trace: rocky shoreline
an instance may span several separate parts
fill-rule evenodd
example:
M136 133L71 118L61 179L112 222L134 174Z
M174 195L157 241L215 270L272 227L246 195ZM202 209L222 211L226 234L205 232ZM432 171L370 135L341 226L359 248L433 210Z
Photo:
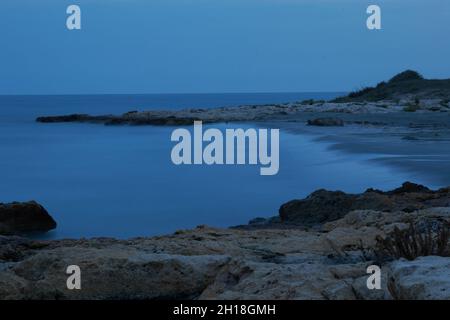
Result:
M179 230L172 235L124 240L107 238L41 241L12 236L0 236L0 299L450 299L450 240L448 236L448 227L450 223L450 188L433 191L425 187L406 182L401 188L388 192L369 190L359 195L319 190L303 200L295 200L282 206L279 219L272 226L262 222L261 227L220 229L202 225L192 230ZM419 245L413 260L396 255L399 244L409 246L408 241L428 232L433 242L447 241L439 246ZM66 290L66 267L77 264L82 270L82 290ZM382 290L369 290L366 285L368 265L378 264L382 269ZM400 243L396 237L399 233L407 235Z
M395 76L387 82L381 82L375 87L370 87L330 101L318 100L307 100L280 104L248 105L204 109L198 108L192 108L181 110L172 110L130 111L121 115L97 115L79 114L48 116L37 117L36 121L43 123L75 122L86 123L95 123L109 125L166 125L170 126L191 125L195 121L201 121L205 123L232 122L251 122L280 120L285 121L295 121L306 114L343 114L370 115L400 113L450 113L450 79L442 80L431 80L425 79L415 71L407 70ZM306 121L309 125L328 126L342 126L345 122L341 119L331 119L325 116L318 120L313 118ZM357 121L362 125L369 121Z
M222 229L202 225L192 230L180 230L171 235L123 240L108 238L54 240L44 241L15 236L30 231L48 231L57 225L44 209L35 202L0 205L0 299L281 299L377 300L382 299L450 299L450 187L437 190L407 182L391 192L369 189L360 194L349 194L339 191L317 190L304 199L296 199L281 205L278 216L270 218L254 218L249 224ZM94 123L109 125L191 125L196 119L205 123L277 121L291 122L297 131L299 121L315 127L358 125L397 125L419 130L405 133L409 139L428 141L447 140L450 135L447 117L450 113L450 80L426 80L416 72L406 71L372 88L366 88L329 102L313 100L272 105L228 107L221 108L149 111L133 111L120 115L93 116L84 114L38 117L37 121L43 123L71 122ZM82 273L82 290L68 290L66 268L71 265L80 266ZM381 268L381 290L369 290L367 286L367 267L375 264ZM420 115L412 121L411 114ZM361 142L366 148L369 140ZM391 147L398 149L397 141Z
M295 120L300 116L312 114L312 118L307 121L309 125L329 126L340 126L344 124L341 119L324 121L317 121L313 114L358 114L363 115L399 113L430 113L441 112L446 113L450 112L450 102L442 99L425 99L417 101L406 98L400 101L356 102L340 103L319 101L303 102L297 102L273 105L256 105L202 109L195 108L180 110L131 111L121 115L104 115L96 116L85 114L78 114L55 116L44 116L36 118L36 122L47 123L76 122L81 123L93 123L109 125L166 125L171 126L192 125L194 121L201 121L205 123L275 121L273 120L286 121Z

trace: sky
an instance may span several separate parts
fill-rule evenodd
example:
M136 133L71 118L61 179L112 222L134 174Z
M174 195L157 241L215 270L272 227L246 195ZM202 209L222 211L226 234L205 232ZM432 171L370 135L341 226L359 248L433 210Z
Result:
M186 0L0 0L0 94L78 94L175 93L268 92L294 92L347 91L378 83L405 69L415 69L428 78L450 78L450 0ZM69 31L66 26L66 8L73 3L81 7L82 14L82 29ZM378 4L382 11L382 30L368 30L366 26L368 4Z

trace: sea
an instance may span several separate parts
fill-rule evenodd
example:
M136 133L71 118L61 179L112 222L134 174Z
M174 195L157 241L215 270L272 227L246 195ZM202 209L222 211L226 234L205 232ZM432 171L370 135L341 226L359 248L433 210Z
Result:
M185 165L177 166L172 163L170 155L174 144L170 138L174 127L154 126L106 126L97 124L63 123L44 124L34 121L39 116L79 113L96 114L119 114L133 110L204 108L250 104L280 103L310 99L331 99L342 93L241 93L237 94L163 94L141 95L74 95L42 96L0 96L0 202L25 201L34 200L43 205L58 223L58 227L49 233L33 236L45 239L108 237L127 238L167 234L201 225L224 227L243 224L256 217L277 216L280 205L290 200L301 198L318 189L342 190L348 192L361 192L370 187L385 189L395 188L407 179L406 174L369 161L369 155L338 152L332 150L328 144L308 135L296 134L280 129L280 171L275 176L260 176L259 166L251 165ZM227 128L249 128L254 124L232 123L208 125L223 130Z

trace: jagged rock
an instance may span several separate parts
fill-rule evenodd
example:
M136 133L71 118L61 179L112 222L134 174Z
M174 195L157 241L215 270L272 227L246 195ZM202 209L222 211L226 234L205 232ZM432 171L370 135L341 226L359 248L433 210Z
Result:
M381 278L381 289L368 289L367 284L368 275L363 275L365 276L360 277L353 281L352 286L353 291L355 294L357 299L362 300L391 300L392 297L387 287L387 281L386 272L382 269Z
M431 208L411 212L352 211L342 218L324 225L322 229L306 231L297 228L252 230L222 229L200 226L195 229L179 231L172 235L124 240L106 238L71 240L38 241L14 237L0 237L0 299L175 299L180 298L201 299L387 299L391 298L385 284L389 273L382 268L382 291L366 290L367 266L376 263L370 253L378 235L384 235L396 225L411 221L426 219L439 222L450 221L450 208ZM82 272L82 290L68 290L66 286L66 268L70 265L79 265ZM432 277L448 277L447 270L441 268L439 263ZM401 272L401 277L395 276L396 283L407 283ZM424 278L421 282L433 287L433 282Z
M199 298L202 299L223 299L227 300L242 299L276 299L280 300L293 299L304 299L308 300L315 299L354 299L355 297L351 289L351 285L342 280L336 280L333 275L329 270L329 267L316 261L310 261L310 263L292 264L278 264L268 263L246 262L238 261L227 266L217 277L215 282L205 290Z
M411 212L416 210L434 207L446 207L450 206L450 190L445 188L435 191L433 191L423 186L407 182L400 188L386 192L370 189L361 194L349 194L339 191L318 190L302 200L293 200L282 205L279 210L280 219L285 223L310 226L336 220L343 217L348 213L354 210L398 211Z
M425 257L420 257L413 261L401 260L393 262L390 266L390 272L388 285L392 295L395 299L420 300L450 300L450 257L427 256Z
M43 207L34 201L32 201L23 203L15 202L7 204L0 203L0 234L7 235L34 232L46 232L52 229L56 228L56 223L54 220Z

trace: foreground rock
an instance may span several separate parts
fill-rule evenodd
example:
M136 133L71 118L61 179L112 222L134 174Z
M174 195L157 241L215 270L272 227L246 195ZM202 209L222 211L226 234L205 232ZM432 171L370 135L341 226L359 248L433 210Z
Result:
M369 290L366 285L367 278L366 267L377 262L371 252L376 244L376 238L388 234L396 227L406 226L410 221L417 222L426 219L431 221L450 222L450 208L432 208L410 212L386 212L366 210L352 211L340 219L324 224L321 231L305 231L297 229L255 230L220 229L201 226L191 230L181 230L172 235L159 237L118 240L104 238L85 240L33 241L15 237L0 237L0 299L269 299L391 299L400 294L412 298L435 298L435 294L429 294L407 289L420 283L430 293L436 279L448 277L448 267L444 268L450 258L443 258L436 263L432 260L412 262L420 266L412 279L408 277L408 266L402 262L395 262L382 265L382 290ZM67 290L66 268L70 265L78 265L82 272L82 290ZM388 283L388 279L396 285L393 297ZM440 290L448 282L444 282L434 287ZM419 279L426 274L432 274L434 278L427 278Z
M394 297L398 299L410 300L415 299L427 300L431 299L436 300L450 300L450 258L446 257L429 256L425 257L421 257L413 261L400 260L391 264L390 269L390 273L389 286Z
M0 203L0 234L7 235L35 232L46 232L55 228L56 228L56 223L54 220L43 207L34 201L32 201L23 203L15 202L7 204Z
M318 190L302 200L294 200L284 204L280 207L279 214L281 221L286 224L293 224L307 226L311 226L339 219L351 211L356 210L371 210L392 212L396 211L411 212L416 210L434 207L446 207L450 206L450 188L445 188L435 191L429 189L423 186L408 182L405 182L401 188L386 192L370 189L361 194L349 194L339 191Z

